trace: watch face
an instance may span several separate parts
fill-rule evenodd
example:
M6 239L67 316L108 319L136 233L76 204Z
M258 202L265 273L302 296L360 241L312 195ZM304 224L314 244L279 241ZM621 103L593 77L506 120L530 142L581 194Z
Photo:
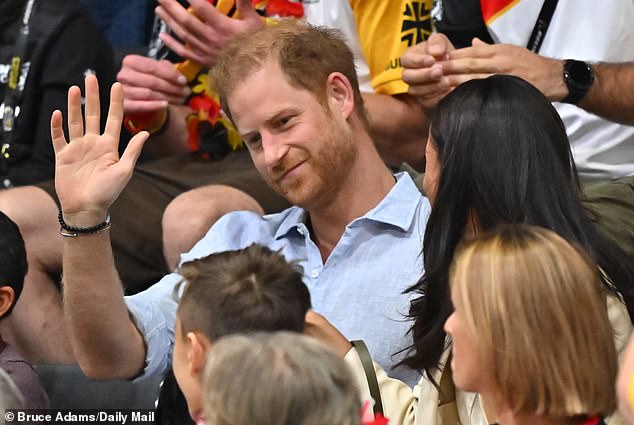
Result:
M565 64L565 72L566 82L574 85L581 88L589 88L592 84L593 80L593 76L591 68L583 61L572 60L568 60Z

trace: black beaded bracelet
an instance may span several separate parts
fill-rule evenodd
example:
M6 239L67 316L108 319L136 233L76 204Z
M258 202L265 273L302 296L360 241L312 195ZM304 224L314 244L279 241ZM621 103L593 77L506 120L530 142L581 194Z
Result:
M93 234L97 234L103 232L111 227L110 214L108 214L104 222L98 224L94 226L84 228L69 226L64 220L62 211L60 210L58 215L58 219L60 226L60 235L67 237L77 237L81 235Z

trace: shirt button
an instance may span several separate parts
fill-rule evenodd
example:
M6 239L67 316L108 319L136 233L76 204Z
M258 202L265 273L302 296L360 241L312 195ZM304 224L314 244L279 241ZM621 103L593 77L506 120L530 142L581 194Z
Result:
M320 272L320 270L318 269L316 269L312 271L312 276L313 278L317 278L319 276Z

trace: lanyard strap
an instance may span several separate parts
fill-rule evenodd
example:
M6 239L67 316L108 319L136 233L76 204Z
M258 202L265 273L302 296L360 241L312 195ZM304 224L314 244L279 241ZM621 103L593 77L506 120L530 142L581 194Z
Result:
M2 128L5 133L11 133L14 127L14 123L16 114L16 109L19 103L24 87L19 84L20 76L23 63L27 54L28 41L30 30L30 23L33 10L36 0L28 0L22 18L22 25L15 43L15 47L14 53L11 58L11 64L5 97L3 103L2 124Z
M19 156L20 150L15 148L12 144L14 137L15 120L19 109L19 103L21 99L24 86L20 84L20 76L23 63L27 54L31 18L36 0L28 0L22 18L22 24L17 38L15 43L14 52L11 58L11 63L5 96L1 105L0 115L2 120L2 127L0 133L2 142L0 148L0 174L6 174L8 166L8 162L12 156ZM6 178L1 184L6 188L11 186L11 182Z
M534 53L538 53L549 26L556 7L559 0L545 0L537 20L527 44L527 48Z

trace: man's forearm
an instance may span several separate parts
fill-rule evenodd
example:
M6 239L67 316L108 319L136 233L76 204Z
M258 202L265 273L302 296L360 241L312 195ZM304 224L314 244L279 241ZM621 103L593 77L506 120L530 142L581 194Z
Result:
M388 95L363 93L364 101L368 114L370 129L378 150L384 160L389 166L398 167L405 161L421 171L424 167L424 160L425 144L428 132L428 121L422 109L415 99L406 94L392 96Z
M564 61L543 56L534 53L523 47L506 44L487 44L480 41L474 41L473 46L448 52L450 60L442 63L438 70L451 88L471 78L481 78L494 74L511 74L524 79L539 89L550 101L560 102L568 96L569 91L564 80ZM634 89L634 62L616 64L591 64L596 78L589 90L577 105L590 112L613 121L634 125L634 97L630 95ZM404 78L416 92L425 93L433 90L438 79L431 78L430 73L431 66L418 65L417 61L423 61L415 49L410 54L403 57L402 61L405 65Z
M595 80L592 86L586 95L578 104L581 108L610 120L630 125L634 125L634 97L632 94L634 91L634 63L613 64L596 64L592 65L595 76Z
M124 301L122 287L114 264L110 242L109 231L98 234L82 235L72 238L64 238L63 275L64 313L76 358L85 374L94 379L124 379L134 377L142 371L145 359L145 348L143 338L131 320Z

